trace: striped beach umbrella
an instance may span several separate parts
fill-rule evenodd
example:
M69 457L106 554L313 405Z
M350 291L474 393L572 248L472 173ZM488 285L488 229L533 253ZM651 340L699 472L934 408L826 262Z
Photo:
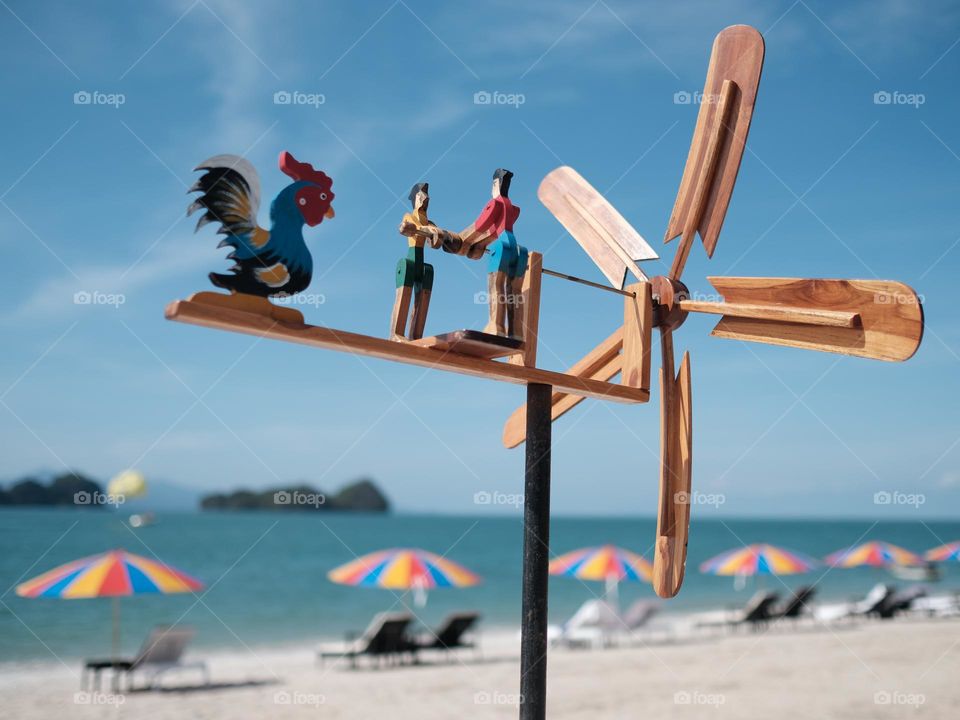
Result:
M29 598L45 598L78 599L104 597L113 597L113 656L118 657L119 635L119 597L143 594L165 594L195 592L202 589L203 585L199 580L160 562L117 549L112 551L79 559L55 568L16 586L17 595Z
M430 589L448 587L469 587L480 583L480 577L462 566L444 557L421 549L403 548L393 548L374 552L356 559L328 572L328 578L335 583L359 587L374 587L398 590L413 590L416 604L420 607L426 603L426 594Z
M817 565L817 561L805 555L767 544L755 544L738 548L720 554L700 564L700 571L709 574L728 576L778 575L798 574L808 572Z
M926 560L939 562L960 561L960 541L957 541L945 544L927 551L924 556Z
M857 546L838 550L825 558L825 563L833 567L850 568L859 566L882 567L888 567L892 565L923 565L923 558L916 554L901 547L882 541L869 541Z
M641 556L626 549L608 544L602 546L588 547L566 553L552 560L549 565L549 574L571 577L589 581L602 581L606 583L607 594L616 597L618 583L623 581L642 582L650 582L652 577L652 564Z

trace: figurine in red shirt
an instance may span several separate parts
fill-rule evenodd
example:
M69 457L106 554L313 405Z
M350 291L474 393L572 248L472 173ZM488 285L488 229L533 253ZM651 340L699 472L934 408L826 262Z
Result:
M488 247L492 245L488 266L488 300L490 316L484 332L505 336L522 337L522 286L528 260L528 250L517 243L513 230L514 224L520 213L520 208L512 204L508 196L509 188L513 173L500 167L493 174L492 197L475 222L460 234L462 241L460 253L474 259L480 258Z

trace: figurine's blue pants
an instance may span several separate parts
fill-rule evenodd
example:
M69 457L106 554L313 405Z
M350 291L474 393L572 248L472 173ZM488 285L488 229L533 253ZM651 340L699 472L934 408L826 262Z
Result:
M509 278L516 278L524 275L527 267L528 259L528 249L518 244L512 231L504 231L492 245L488 266L488 272L505 272Z

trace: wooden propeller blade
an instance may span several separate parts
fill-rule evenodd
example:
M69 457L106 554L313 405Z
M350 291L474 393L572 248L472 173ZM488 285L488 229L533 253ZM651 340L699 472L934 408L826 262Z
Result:
M673 351L671 331L661 333L661 346L664 364L660 371L661 395L661 446L660 487L657 530L654 555L653 588L659 597L668 598L676 595L683 581L687 551L690 515L692 464L692 415L690 358L688 352L684 354L678 376L673 377Z
M637 263L643 260L658 259L657 253L605 198L571 167L558 167L546 175L538 188L538 196L541 201L577 241L615 288L622 289L626 278L626 271L630 270L639 281L649 280Z
M916 352L922 338L924 321L921 301L913 289L901 282L872 280L710 277L709 281L726 300L716 307L734 306L735 312L726 312L712 332L714 336L892 361L904 361Z
M756 29L742 24L727 28L717 35L714 43L696 126L677 197L665 235L665 243L682 235L682 240L670 272L670 278L679 279L691 247L695 233L699 232L709 258L713 255L737 176L752 116L764 58L764 40Z
M593 379L602 379L607 382L621 371L623 362L620 353L623 347L624 331L622 326L568 370L567 374ZM526 440L526 405L524 404L512 413L504 425L502 440L506 448L514 448ZM576 406L583 398L579 396L566 394L561 392L553 392L552 399L551 417L555 420Z

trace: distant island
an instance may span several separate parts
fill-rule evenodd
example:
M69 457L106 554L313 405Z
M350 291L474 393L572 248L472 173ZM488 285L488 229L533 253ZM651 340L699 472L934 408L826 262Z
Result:
M0 506L68 506L98 508L103 508L105 504L96 500L105 496L101 485L95 481L76 472L58 474L45 483L35 477L27 477L13 483L7 488L0 488Z
M261 491L242 489L226 493L215 493L199 496L189 489L167 483L148 483L153 490L148 492L148 498L155 494L176 496L175 509L182 511L198 507L205 511L254 510L293 511L347 511L384 513L390 511L390 501L371 479L361 479L345 485L333 494L327 494L305 483ZM53 475L25 477L0 486L0 507L68 507L98 509L116 509L121 506L149 507L149 502L143 499L113 498L105 491L106 485L75 471ZM168 506L173 502L168 498Z
M389 501L379 488L370 479L363 479L344 486L334 494L328 495L316 488L305 484L259 491L240 489L230 493L216 493L202 497L200 503L201 510L229 510L308 511L333 511L388 512L390 508Z

